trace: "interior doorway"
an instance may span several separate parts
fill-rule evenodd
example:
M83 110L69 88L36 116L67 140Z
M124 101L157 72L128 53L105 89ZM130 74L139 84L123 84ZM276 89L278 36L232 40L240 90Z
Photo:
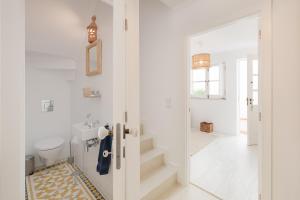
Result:
M238 80L237 84L238 92L238 107L239 111L238 118L238 124L239 122L238 131L242 134L247 134L247 124L248 126L247 117L248 117L247 114L247 58L241 58L237 60L237 67L238 75L237 80Z
M189 109L187 122L190 126L188 133L188 158L189 182L199 188L213 195L218 199L231 200L247 199L252 200L257 200L259 191L259 166L258 162L259 158L258 149L259 113L259 88L258 46L258 28L259 20L258 16L253 16L244 18L206 32L191 36L189 40L189 53L190 59L188 67L188 90L189 92L187 101ZM200 124L204 122L210 125L206 128L203 128ZM210 63L205 67L205 62ZM203 57L205 54L208 58Z

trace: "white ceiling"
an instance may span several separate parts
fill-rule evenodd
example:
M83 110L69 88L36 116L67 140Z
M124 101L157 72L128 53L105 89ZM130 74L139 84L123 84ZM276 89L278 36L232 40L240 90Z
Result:
M229 51L233 50L249 48L257 48L258 34L258 17L252 17L250 18L242 19L227 25L193 37L191 40L192 55L193 54L204 52L212 53Z
M176 6L182 5L186 3L188 3L194 0L159 0L167 6L171 8L178 7Z
M97 15L97 21L100 26L100 35L102 27L111 26L111 22L105 19L107 16L112 15L112 7L106 3L101 0L44 0L26 0L26 50L29 51L66 56L71 58L76 57L82 53L87 43L87 39L86 26L90 23L92 15Z
M113 4L113 0L100 0L103 2L108 4L112 6Z
M26 0L26 50L30 51L74 57L81 53L80 50L84 49L86 42L86 27L90 22L90 17L97 12L97 21L101 23L101 27L109 26L111 22L102 21L107 15L112 14L112 7L108 5L112 3L113 0L42 0ZM256 45L257 27L257 19L247 19L232 24L226 27L222 28L194 37L193 41L193 51L221 51L243 47L250 47ZM160 0L172 7L181 5L191 2L195 0Z

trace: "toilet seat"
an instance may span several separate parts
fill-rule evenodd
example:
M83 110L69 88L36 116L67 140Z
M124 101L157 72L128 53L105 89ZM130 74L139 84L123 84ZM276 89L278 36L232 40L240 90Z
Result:
M64 143L64 139L63 139L59 137L53 137L55 138L51 138L45 139L40 141L35 144L35 148L41 151L46 151L56 149L63 145Z

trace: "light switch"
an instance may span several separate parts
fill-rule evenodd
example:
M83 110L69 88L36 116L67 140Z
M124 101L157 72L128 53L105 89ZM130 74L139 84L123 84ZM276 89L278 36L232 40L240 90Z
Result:
M172 99L169 97L165 99L165 107L169 109L172 108Z

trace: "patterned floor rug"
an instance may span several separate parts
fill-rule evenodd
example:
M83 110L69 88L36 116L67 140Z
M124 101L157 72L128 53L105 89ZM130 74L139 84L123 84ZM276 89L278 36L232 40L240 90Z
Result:
M32 175L26 177L26 200L105 200L101 194L97 190L86 177L82 174L78 177L76 177L76 183L75 185L71 174L76 170L73 166L65 162L56 165L36 172Z

